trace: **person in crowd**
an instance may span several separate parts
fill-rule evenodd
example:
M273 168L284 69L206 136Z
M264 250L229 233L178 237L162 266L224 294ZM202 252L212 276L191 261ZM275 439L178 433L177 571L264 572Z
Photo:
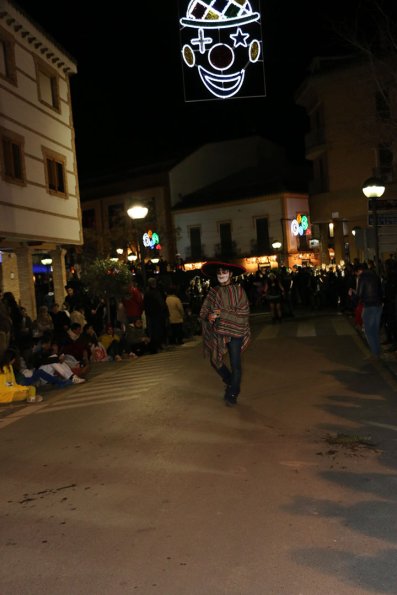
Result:
M170 344L180 345L183 344L183 333L184 311L183 305L181 299L177 295L176 287L172 286L169 291L169 293L166 298L166 305L168 310L168 314L170 327Z
M70 313L78 307L79 300L78 293L77 295L75 289L71 284L70 286L69 284L65 286L66 294L65 299L64 297L64 302L67 306Z
M44 333L48 331L52 332L54 329L54 324L51 316L48 311L48 307L44 305L39 307L39 308L36 320L33 323L33 335L36 339L42 337Z
M137 319L141 318L142 316L144 304L144 298L142 293L138 286L138 283L133 279L126 295L122 301L125 310L126 320L129 323L133 322Z
M111 324L107 324L105 330L99 337L99 341L105 349L107 353L107 355L115 361L122 361L122 345L120 341L120 336L115 332L114 328Z
M80 324L82 328L82 330L87 323L87 321L85 315L85 309L84 307L80 302L76 307L70 314L70 320L71 324L76 322Z
M84 366L88 365L89 360L87 346L85 342L81 336L82 332L82 328L80 324L76 322L71 324L70 328L67 332L67 339L63 345L61 345L61 351L66 355L71 355Z
M22 314L19 306L12 292L4 292L2 300L7 312L7 314L11 320L12 324L11 323L9 343L15 345L19 334L22 321Z
M52 375L56 373L62 377L68 379L74 374L79 377L83 376L87 372L73 356L67 356L63 354L59 355L59 348L58 344L54 342L51 333L46 333L43 336L34 348L32 356L30 360L26 362L26 368L35 370L40 368ZM58 369L55 365L62 364ZM66 363L66 358L68 358L69 364Z
M153 355L158 352L166 341L166 326L168 311L163 294L158 287L156 279L154 277L150 277L147 282L148 286L144 296L144 307L146 318L147 330L150 341L150 351Z
M100 298L93 306L91 309L89 318L88 322L93 325L96 335L98 336L102 334L104 330L106 323L105 319L107 314L106 309L106 304L104 299Z
M131 357L144 355L147 351L150 340L143 327L143 323L141 317L132 322L127 324L125 333L123 339L123 350Z
M241 285L232 283L232 275L245 273L244 267L230 263L213 261L205 263L202 267L202 271L205 275L216 278L217 284L209 290L200 311L203 328L203 344L205 353L209 355L211 364L219 375L226 386L224 395L225 405L230 406L236 405L240 390L242 370L241 361L241 353L247 347L250 338L249 315L249 303L245 292ZM225 364L224 357L228 352L230 363L230 368Z
M275 323L276 322L281 323L282 319L282 303L285 291L283 285L280 280L276 275L277 274L271 272L267 277L264 288L265 297L269 304L270 310L272 317L272 322Z
M16 359L15 352L14 350L6 350L3 355L0 361L0 403L8 403L21 401L25 401L29 403L38 403L42 401L43 397L37 394L35 386L24 386L17 383L14 372L13 365Z
M363 306L362 317L365 335L371 352L374 358L379 358L381 352L380 335L380 329L383 299L381 279L374 269L370 270L365 263L357 266L358 279L357 288L357 297L359 301Z
M5 304L1 298L0 300L0 360L8 346L11 338L12 322L9 312Z
M65 342L68 329L70 328L71 321L70 316L65 309L60 309L59 303L54 303L51 309L50 314L53 322L54 328L54 338L60 343Z
M13 361L13 367L15 376L17 383L23 386L36 386L36 387L47 384L51 384L58 388L64 388L76 383L77 383L70 368L64 376L56 372L53 366L50 373L43 368L29 369L26 365L26 363L17 350L9 350L9 356Z

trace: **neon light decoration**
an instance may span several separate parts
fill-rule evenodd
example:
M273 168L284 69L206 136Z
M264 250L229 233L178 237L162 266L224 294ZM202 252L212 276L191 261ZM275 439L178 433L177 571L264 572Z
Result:
M295 236L312 235L309 227L309 220L307 215L298 214L296 218L291 223L291 233Z
M179 0L180 12L186 15L180 18L182 55L184 71L185 101L197 101L217 98L224 99L237 96L242 97L265 96L265 86L263 64L260 13L251 7L260 0L190 0L185 11L187 0ZM203 86L199 85L200 80Z
M161 247L159 237L157 233L153 232L151 231L153 230L148 230L143 236L143 245L148 248L152 249L161 250Z

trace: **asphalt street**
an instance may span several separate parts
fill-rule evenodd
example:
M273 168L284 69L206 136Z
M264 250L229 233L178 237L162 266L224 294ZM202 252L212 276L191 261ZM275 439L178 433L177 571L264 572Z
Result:
M49 392L43 404L20 407L0 417L0 460L3 477L0 486L0 595L125 595L353 595L397 593L397 382L392 368L383 361L372 363L365 344L345 316L334 313L288 319L274 326L266 315L252 317L253 341L243 357L243 383L238 407L224 407L222 384L203 357L199 336L181 346L133 361L95 365L87 383Z

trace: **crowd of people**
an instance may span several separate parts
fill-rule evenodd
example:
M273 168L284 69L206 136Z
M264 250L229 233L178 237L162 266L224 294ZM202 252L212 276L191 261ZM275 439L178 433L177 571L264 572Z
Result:
M45 384L61 387L84 382L92 363L112 360L116 362L157 353L171 344L180 345L189 337L202 334L201 308L212 287L209 278L199 274L185 278L186 282L177 284L159 277L149 277L145 291L134 279L123 298L106 303L102 298L97 299L73 277L66 286L63 304L51 303L39 306L36 319L32 320L10 291L0 295L0 404L25 399L32 403L42 400L35 389ZM357 326L363 329L374 357L379 356L379 328L383 327L390 350L397 351L397 261L391 257L384 264L380 275L371 263L350 263L342 268L337 266L319 268L303 267L258 270L255 274L244 273L232 280L239 283L245 291L251 312L269 311L273 323L281 323L284 318L294 316L296 309L336 309L354 316ZM377 293L374 299L375 284Z

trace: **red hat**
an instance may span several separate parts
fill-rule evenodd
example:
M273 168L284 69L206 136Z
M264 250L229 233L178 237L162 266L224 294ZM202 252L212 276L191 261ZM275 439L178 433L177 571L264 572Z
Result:
M203 274L209 277L216 276L217 270L221 268L224 269L230 270L233 275L240 275L246 272L246 269L241 265L229 262L219 261L208 261L202 265L201 270Z

